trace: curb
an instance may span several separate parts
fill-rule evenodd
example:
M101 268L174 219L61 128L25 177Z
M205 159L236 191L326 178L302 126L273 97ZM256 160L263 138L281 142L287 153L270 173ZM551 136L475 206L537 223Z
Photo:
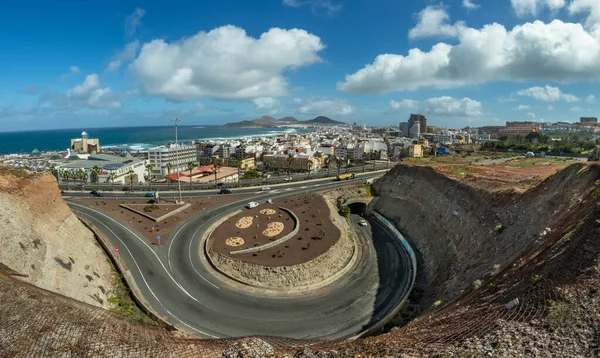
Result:
M303 294L309 291L313 291L327 286L336 281L344 275L355 266L358 255L357 254L358 247L356 241L349 238L344 238L353 242L353 250L351 258L345 266L328 278L312 285L285 288L271 287L266 287L248 283L240 279L230 275L221 270L215 263L209 253L208 243L208 239L217 226L243 210L239 210L224 217L209 227L205 232L201 239L200 246L211 268L220 274L236 283L238 288L245 289L251 288L256 290L260 290L262 293L275 295L283 293L293 295ZM214 277L219 277L213 273ZM223 280L224 283L229 283Z
M112 263L116 271L122 275L124 284L131 293L132 298L138 307L142 309L145 313L161 325L169 330L179 330L170 324L160 315L152 310L149 305L143 297L133 277L130 273L125 264L114 253L115 246L109 240L105 238L103 234L92 224L78 216L79 221L89 230L93 233L96 240L103 249Z

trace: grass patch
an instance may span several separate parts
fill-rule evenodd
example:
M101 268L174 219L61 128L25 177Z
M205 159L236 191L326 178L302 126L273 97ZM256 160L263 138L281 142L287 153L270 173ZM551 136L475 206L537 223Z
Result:
M114 271L112 280L114 288L107 301L110 303L109 310L110 311L126 317L133 319L150 327L158 328L159 324L154 320L143 312L135 303L132 298L131 293L123 281L123 277L118 273Z

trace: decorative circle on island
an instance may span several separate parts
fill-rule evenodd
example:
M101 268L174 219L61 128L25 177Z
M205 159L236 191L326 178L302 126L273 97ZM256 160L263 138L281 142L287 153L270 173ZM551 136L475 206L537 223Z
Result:
M227 246L235 247L243 245L245 242L243 238L239 237L229 237L231 238L227 238L225 242Z
M247 228L251 226L253 222L253 217L251 216L245 216L247 217L243 217L237 221L236 226L238 228L243 229Z
M268 209L264 209L260 210L260 213L264 215L272 215L276 213L276 210L269 208Z
M267 227L262 233L262 234L266 236L271 237L275 236L281 233L284 229L284 224L281 222L270 222Z

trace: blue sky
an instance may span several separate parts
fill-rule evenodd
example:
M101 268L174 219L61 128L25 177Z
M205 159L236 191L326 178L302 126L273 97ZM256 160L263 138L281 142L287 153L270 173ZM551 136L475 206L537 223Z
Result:
M348 122L361 122L370 125L395 125L413 113L425 113L432 124L451 127L503 124L506 120L577 121L579 117L598 115L600 64L600 2L593 0L539 0L353 1L334 0L196 1L39 1L3 2L0 6L0 81L0 131L60 128L160 125L177 115L187 124L218 124L269 115L276 117L293 116L304 120L321 115Z

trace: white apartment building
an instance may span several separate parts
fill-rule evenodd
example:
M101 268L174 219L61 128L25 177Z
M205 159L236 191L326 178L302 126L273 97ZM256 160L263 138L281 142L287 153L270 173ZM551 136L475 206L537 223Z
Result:
M197 150L194 145L174 144L169 144L148 149L148 161L153 167L152 171L153 179L162 179L167 175L188 170L186 165L190 162L196 163L197 159ZM171 163L172 167L170 171L167 170L167 163Z
M335 157L336 157L343 160L347 159L348 155L348 149L346 145L341 145L336 147L335 148Z

